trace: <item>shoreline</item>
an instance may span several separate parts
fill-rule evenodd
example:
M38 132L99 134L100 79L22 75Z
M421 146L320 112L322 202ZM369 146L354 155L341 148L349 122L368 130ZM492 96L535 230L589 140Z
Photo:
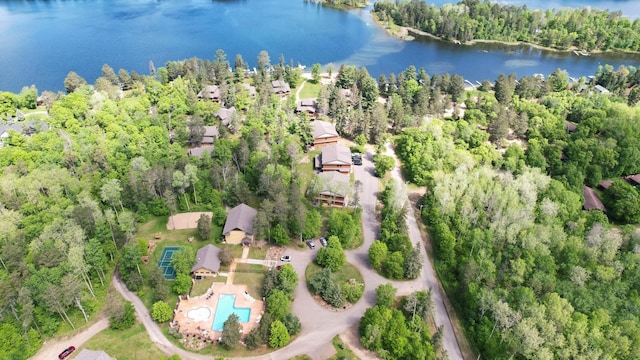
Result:
M500 40L476 39L470 41L464 42L457 40L449 40L418 29L398 25L392 22L392 26L398 29L395 31L380 20L376 15L372 13L372 17L375 23L382 27L389 35L404 41L412 41L419 37L425 37L443 42L466 46L474 46L484 44L495 44L507 46L529 46L540 50L558 53L565 53L582 52L576 56L585 56L605 54L611 54L640 55L640 52L636 51L609 50L605 51L600 50L586 51L573 46L567 49L560 49L549 47L543 45L528 42L516 41L512 42Z

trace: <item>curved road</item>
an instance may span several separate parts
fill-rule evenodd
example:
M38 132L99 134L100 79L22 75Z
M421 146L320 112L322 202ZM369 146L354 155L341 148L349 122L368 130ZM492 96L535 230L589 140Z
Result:
M373 172L372 153L367 153L363 158L363 166L354 166L355 179L362 181L362 190L360 196L360 204L363 208L362 219L364 244L357 249L347 251L347 260L359 269L365 281L365 291L362 299L348 310L341 312L333 312L318 305L308 292L304 276L306 266L316 257L316 251L308 250L287 249L285 253L292 256L291 263L300 277L300 283L296 290L293 311L300 319L303 325L301 333L289 346L269 354L244 359L264 360L287 359L300 354L307 354L314 359L323 360L335 354L331 339L357 325L366 308L375 305L375 288L379 285L391 282L398 290L398 295L404 295L431 287L435 306L435 322L437 326L444 326L445 335L443 345L451 360L461 360L462 356L443 302L439 286L432 267L427 256L424 246L420 246L425 263L419 278L412 281L394 282L381 277L369 266L368 249L377 236L379 225L376 219L375 208L379 183ZM168 355L178 354L183 360L213 360L212 356L195 354L178 348L166 338L160 328L152 319L149 312L140 299L126 288L122 281L114 275L113 284L115 288L123 297L134 305L138 318L144 325L152 341L164 352ZM107 326L107 320L103 319L88 329L69 340L77 346ZM412 243L422 243L422 238L411 207L408 216L409 235ZM60 344L61 350L49 345L32 359L36 360L53 358L66 346ZM393 177L403 182L397 165L392 173ZM393 156L391 149L387 146L387 153Z

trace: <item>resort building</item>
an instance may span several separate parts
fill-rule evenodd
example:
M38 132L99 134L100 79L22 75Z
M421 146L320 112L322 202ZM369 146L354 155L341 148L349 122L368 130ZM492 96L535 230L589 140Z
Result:
M215 126L204 126L204 132L203 137L201 143L204 145L212 145L219 136L219 132L217 127Z
M235 244L250 245L254 239L254 233L253 229L254 225L254 220L257 214L256 210L245 204L241 204L229 210L223 230L224 241L229 244Z
M209 145L210 146L205 146L195 147L187 151L187 155L190 156L201 157L205 154L208 154L210 157L214 147Z
M299 101L298 102L296 109L296 113L306 113L311 116L316 116L317 114L317 101L314 99L310 98L306 98Z
M331 145L322 147L322 152L314 160L316 169L326 172L333 171L343 174L350 174L352 162L351 152L348 147L338 144Z
M589 187L584 186L583 191L584 201L583 210L599 210L605 212L607 211L595 190Z
M349 178L342 175L335 171L328 172L319 173L315 179L314 189L316 193L315 200L320 204L324 206L342 208L348 204L348 195L350 192L350 187Z
M324 121L317 120L312 122L313 129L314 147L319 148L326 146L333 145L337 144L340 137L336 130L335 125L332 123Z
M220 261L219 257L220 249L216 247L211 244L208 244L197 251L196 257L196 261L191 270L192 276L197 280L207 277L213 277L217 276L220 266Z
M211 101L218 102L220 101L221 95L219 87L215 85L208 85L203 88L197 95L198 99L203 100L207 100Z
M271 83L273 91L275 94L283 96L289 95L291 90L289 84L287 83L283 80L275 80L271 82Z

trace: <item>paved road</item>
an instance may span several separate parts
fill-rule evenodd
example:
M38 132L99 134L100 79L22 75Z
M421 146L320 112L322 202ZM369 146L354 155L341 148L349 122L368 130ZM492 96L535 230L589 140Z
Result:
M436 326L444 326L444 338L443 347L447 352L451 360L463 359L458 342L456 337L449 317L443 301L443 298L435 272L423 246L422 236L416 221L413 207L409 206L407 217L409 233L410 238L413 244L419 243L424 263L420 277L415 281L411 282L413 286L432 287L432 296L435 306L435 311L434 315ZM405 186L400 170L399 163L389 143L387 143L387 154L396 158L396 167L391 171L391 176ZM398 294L403 294L399 289Z
M264 360L286 359L301 354L307 354L315 360L323 360L336 353L330 341L336 334L340 334L357 325L365 310L375 304L375 289L378 285L391 282L398 290L398 294L402 295L432 287L436 308L435 321L438 326L444 325L445 329L444 347L452 360L462 359L448 316L444 307L434 273L423 246L420 247L426 264L419 278L413 281L392 282L380 276L369 266L368 249L377 236L379 229L379 225L376 219L375 208L379 186L378 180L373 174L372 153L367 153L363 158L363 165L354 167L355 178L363 183L360 195L360 204L363 208L362 219L364 243L359 249L347 251L347 261L359 269L365 280L365 291L362 299L351 308L342 312L330 311L317 304L307 290L304 274L308 263L314 260L317 250L305 250L289 249L284 252L292 257L291 263L300 277L300 283L296 290L293 311L300 319L303 325L301 333L289 346L266 355L245 359ZM156 323L152 320L148 311L136 295L128 291L121 281L114 278L114 286L125 298L133 303L139 318L145 326L153 342L168 355L177 354L186 360L212 360L211 356L200 355L187 352L176 347L166 339ZM410 209L408 226L412 243L423 242L412 209ZM401 177L397 167L392 175L396 178Z
M109 320L105 318L98 321L89 327L74 335L68 338L55 339L47 341L39 351L34 356L29 359L34 360L46 360L57 359L58 356L63 350L72 345L78 348L81 346L92 337L108 327L109 325Z

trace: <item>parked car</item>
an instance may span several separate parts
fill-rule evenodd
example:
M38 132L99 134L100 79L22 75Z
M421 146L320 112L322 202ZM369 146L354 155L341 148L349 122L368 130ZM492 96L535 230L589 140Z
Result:
M280 260L284 262L290 262L291 260L291 256L287 255L285 256L281 256Z
M311 240L309 240L306 242L308 247L313 250L314 248L315 250L315 245L313 241Z
M322 237L319 238L319 242L320 242L322 246L326 247L328 243L326 238Z
M59 354L58 358L61 360L65 359L73 353L76 349L74 346L67 347L64 351Z
M362 166L362 154L357 153L353 153L355 154L352 154L352 161L354 165Z

